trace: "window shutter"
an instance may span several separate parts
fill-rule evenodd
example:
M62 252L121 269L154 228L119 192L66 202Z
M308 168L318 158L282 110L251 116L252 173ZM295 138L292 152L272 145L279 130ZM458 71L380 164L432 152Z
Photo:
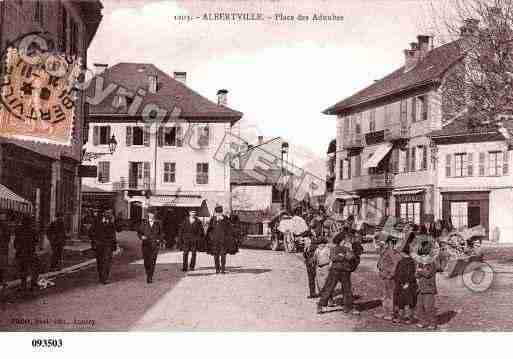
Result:
M427 154L428 150L427 146L423 146L422 149L422 170L427 170L428 167L427 162Z
M144 162L143 167L144 165L144 170L143 168L144 174L144 183L145 187L149 187L150 181L150 162Z
M417 98L415 97L414 96L411 100L411 120L412 122L416 122L416 118L417 100L416 102Z
M355 176L361 176L361 154L360 154L356 156L355 157Z
M352 170L351 161L351 157L349 157L347 162L348 168L348 179L351 179L352 175L351 170Z
M467 156L467 176L473 176L473 155L472 153L468 153Z
M107 143L109 143L111 136L111 126L107 126Z
M508 175L509 169L509 152L507 149L503 154L503 175Z
M143 142L144 146L149 147L150 145L150 126L144 126L143 131Z
M340 167L339 168L339 179L344 179L343 172L344 174L344 160L340 160L339 163Z
M480 152L479 155L479 176L485 176L485 154L484 152Z
M416 147L412 147L411 150L410 167L410 171L414 172L416 169Z
M105 182L110 182L110 162L106 162L108 161L104 162L104 176Z
M133 142L133 130L131 126L127 126L126 129L126 146L131 146Z
M163 145L163 132L164 128L160 126L159 126L157 135L157 139L158 147L162 147Z
M451 156L452 155L448 154L446 156L446 177L451 177Z
M183 138L182 140L183 134L183 130L181 126L177 126L179 127L176 127L176 144L178 147L182 147L183 145Z
M410 161L410 150L407 148L405 152L405 161L404 172L408 172L409 171Z
M399 171L399 150L398 148L394 148L392 151L392 170L394 174L397 174Z
M93 131L93 145L95 145L95 146L99 145L99 133L100 129L99 126L94 126Z

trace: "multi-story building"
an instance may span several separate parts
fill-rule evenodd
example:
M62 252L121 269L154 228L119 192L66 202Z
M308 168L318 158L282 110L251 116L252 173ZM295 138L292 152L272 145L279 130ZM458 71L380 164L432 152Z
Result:
M35 217L43 227L52 220L57 212L63 213L71 233L77 233L79 228L80 208L80 183L79 170L83 140L84 110L84 96L78 92L74 107L72 139L69 146L53 144L35 140L26 140L10 137L0 138L0 182L14 192L31 202ZM101 13L102 5L100 1L77 1L0 1L0 45L4 55L8 45L16 47L16 40L28 34L44 33L44 36L54 40L54 50L60 53L81 58L83 64L87 63L87 50L97 30L102 17ZM0 69L0 76L4 76L5 62Z
M103 88L111 85L116 87L100 104L89 107L89 134L86 150L87 164L98 166L97 177L84 179L85 195L90 197L110 195L117 216L137 222L142 218L147 207L157 207L166 212L178 212L181 217L185 208L202 208L203 215L208 216L217 204L222 205L226 211L230 210L230 165L222 160L229 147L225 140L233 124L240 120L242 113L232 110L226 106L227 90L218 90L218 103L213 103L186 86L186 73L176 71L173 78L152 64L134 63L119 63L98 74L93 81L103 81ZM108 147L113 135L117 143L117 149L111 154ZM152 124L157 119L158 124Z
M404 65L390 74L351 96L325 110L325 114L337 116L336 178L334 188L335 196L346 214L359 212L370 221L378 221L384 215L393 215L419 223L435 216L440 200L435 188L437 167L428 133L441 129L443 122L453 117L457 112L446 84L448 78L454 79L459 74L458 70L466 38L476 23L468 20L461 30L461 38L435 49L429 36L419 35L416 42L410 44L410 49L404 50L405 60Z
M511 216L513 212L513 176L510 164L511 151L512 145L510 132L513 125L512 120L506 120L499 126L490 124L470 125L467 117L462 117L446 125L440 130L435 131L430 135L436 146L436 156L438 164L436 176L437 180L436 185L439 206L435 212L436 216L452 223L455 228L470 227L481 225L485 228L490 238L503 242L509 242L513 240L513 226L511 222Z

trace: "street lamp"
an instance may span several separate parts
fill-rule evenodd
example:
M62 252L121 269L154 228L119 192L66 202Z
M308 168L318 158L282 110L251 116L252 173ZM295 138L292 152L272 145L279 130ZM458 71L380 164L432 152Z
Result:
M115 138L114 134L113 134L110 139L108 143L109 150L111 155L116 151L117 146L117 142Z

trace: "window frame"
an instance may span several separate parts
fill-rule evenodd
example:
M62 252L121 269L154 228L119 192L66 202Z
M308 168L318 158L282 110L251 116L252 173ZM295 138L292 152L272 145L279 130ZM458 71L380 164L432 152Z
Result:
M503 152L499 151L489 151L488 154L488 176L493 177L498 177L502 176L503 164L503 156L504 158ZM493 167L493 172L492 170Z
M176 183L176 162L163 162L163 173L162 182L166 184L169 184ZM166 181L166 176L168 177Z
M98 161L98 171L96 179L98 184L107 184L111 182L110 173L110 161ZM105 174L103 173L105 168L104 166L106 166L107 170L107 178L105 181L104 178Z
M130 130L132 131L131 134L132 139L131 142L131 146L144 146L144 132L145 130L143 126L129 126L133 129ZM135 141L136 135L135 137L136 129L141 131L141 142L140 144L136 144Z
M467 177L468 165L467 157L467 153L456 153L454 154L453 155L453 170L452 177L456 177L459 178L463 177Z
M208 162L200 162L196 163L196 176L195 181L196 185L208 185L209 183L209 173L210 167ZM201 177L202 176L206 177L206 181L200 181ZM204 171L205 169L206 167L206 171Z

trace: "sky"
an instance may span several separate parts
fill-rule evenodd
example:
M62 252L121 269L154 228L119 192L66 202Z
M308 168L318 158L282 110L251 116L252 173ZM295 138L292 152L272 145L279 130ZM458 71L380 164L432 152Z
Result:
M143 62L152 63L169 74L178 71L187 71L187 85L211 100L216 101L216 91L222 88L229 89L228 106L244 113L242 124L243 131L268 137L281 136L313 156L324 157L329 143L336 135L335 117L321 114L323 110L402 66L404 59L403 51L420 33L433 34L426 20L431 15L427 0L294 0L198 0L176 1L134 0L104 0L103 20L88 52L88 65L98 62L113 65L119 62ZM207 13L263 13L266 20L228 22L197 19L190 21L175 20L176 15L202 16ZM343 21L300 21L296 18L301 14L312 18L313 14L336 15L345 17ZM279 14L294 16L295 20L275 20L274 15Z

